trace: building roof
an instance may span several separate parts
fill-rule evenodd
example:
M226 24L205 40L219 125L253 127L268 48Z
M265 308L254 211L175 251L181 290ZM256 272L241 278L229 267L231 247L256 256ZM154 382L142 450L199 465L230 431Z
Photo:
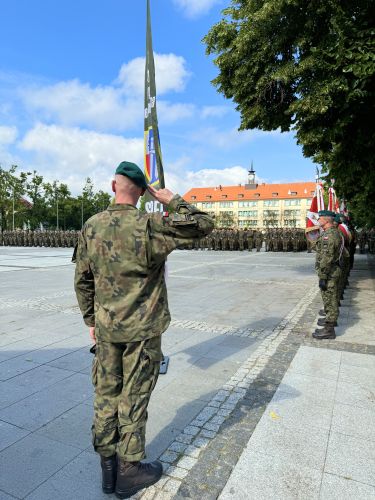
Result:
M232 201L242 200L273 199L311 198L314 194L316 184L313 182L296 182L298 183L274 184L259 184L251 185L250 189L247 185L225 186L196 188L192 188L183 196L186 201L202 202L209 201L221 201L225 199Z

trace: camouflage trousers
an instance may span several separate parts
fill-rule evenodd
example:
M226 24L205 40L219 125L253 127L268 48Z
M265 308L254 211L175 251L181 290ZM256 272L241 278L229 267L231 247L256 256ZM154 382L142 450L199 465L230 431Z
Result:
M339 308L338 304L339 300L338 294L339 288L339 279L331 279L333 278L327 280L327 291L321 291L322 298L325 312L326 312L326 321L333 322L337 321L339 313Z
M108 457L116 453L126 461L138 461L145 457L145 434L147 418L147 409L151 394L158 379L160 363L162 358L161 345L161 336L142 341L126 343L110 343L97 340L96 351L92 369L92 378L95 389L94 412L94 419L92 428L94 449L101 455Z

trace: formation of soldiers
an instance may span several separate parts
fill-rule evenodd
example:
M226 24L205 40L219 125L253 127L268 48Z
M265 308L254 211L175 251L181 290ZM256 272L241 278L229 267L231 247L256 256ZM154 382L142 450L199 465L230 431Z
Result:
M338 325L339 310L344 294L345 289L349 284L348 278L353 265L357 243L355 231L353 227L349 233L340 229L342 218L337 214L328 210L319 211L319 223L321 220L321 234L315 245L316 257L315 268L319 278L319 287L321 291L323 304L324 308L319 311L320 317L318 321L318 326L324 327L321 329L316 329L312 336L317 339L335 339L336 336L334 327Z
M236 250L243 251L253 251L254 249L259 252L264 245L265 251L282 252L297 252L307 250L307 245L304 230L297 228L275 228L263 230L228 228L217 228L210 235L200 240L197 240L194 245L187 246L186 249L205 250L224 250L232 251Z
M361 254L365 253L366 251L366 245L367 247L368 252L374 254L375 252L375 228L372 228L367 230L363 229L358 232L358 240L359 250Z
M43 247L74 247L78 239L79 231L69 230L71 231L45 230L44 231L38 230L34 231L28 230L13 230L0 232L0 245L7 246Z

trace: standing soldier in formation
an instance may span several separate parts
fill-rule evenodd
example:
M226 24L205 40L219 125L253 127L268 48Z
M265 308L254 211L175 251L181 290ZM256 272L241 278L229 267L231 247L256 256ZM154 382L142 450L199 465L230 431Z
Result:
M256 230L255 233L255 243L256 251L259 252L260 252L262 246L263 240L263 235L261 231L260 230Z
M327 210L319 211L319 224L322 230L322 233L316 245L316 269L319 279L319 287L321 291L324 308L324 310L320 312L326 316L318 321L318 325L323 325L324 329L316 329L312 336L317 339L335 339L336 337L334 326L337 326L337 321L339 313L339 302L341 271L340 264L344 245L343 240L334 224L335 213Z
M251 253L254 247L254 231L250 228L247 233L247 239L248 251Z

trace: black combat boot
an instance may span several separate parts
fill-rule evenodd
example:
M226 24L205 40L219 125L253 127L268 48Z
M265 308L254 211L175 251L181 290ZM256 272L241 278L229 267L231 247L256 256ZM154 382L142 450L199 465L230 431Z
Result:
M324 327L323 329L316 329L314 333L312 335L314 338L319 340L324 339L335 339L336 337L335 331L334 328L333 323L331 323L327 322Z
M117 468L117 462L116 455L110 456L112 457L107 457L101 456L102 480L102 489L104 493L109 494L113 493L115 491Z
M319 318L317 322L318 326L325 326L326 324L326 320L323 316L323 318ZM333 326L337 326L337 321L336 321L332 323Z
M118 459L117 480L115 493L118 498L123 499L129 498L141 489L146 488L154 484L161 478L163 471L162 464L157 460L151 463L131 462L127 462L119 458Z
M320 309L318 314L321 316L326 316L326 313L324 309Z

